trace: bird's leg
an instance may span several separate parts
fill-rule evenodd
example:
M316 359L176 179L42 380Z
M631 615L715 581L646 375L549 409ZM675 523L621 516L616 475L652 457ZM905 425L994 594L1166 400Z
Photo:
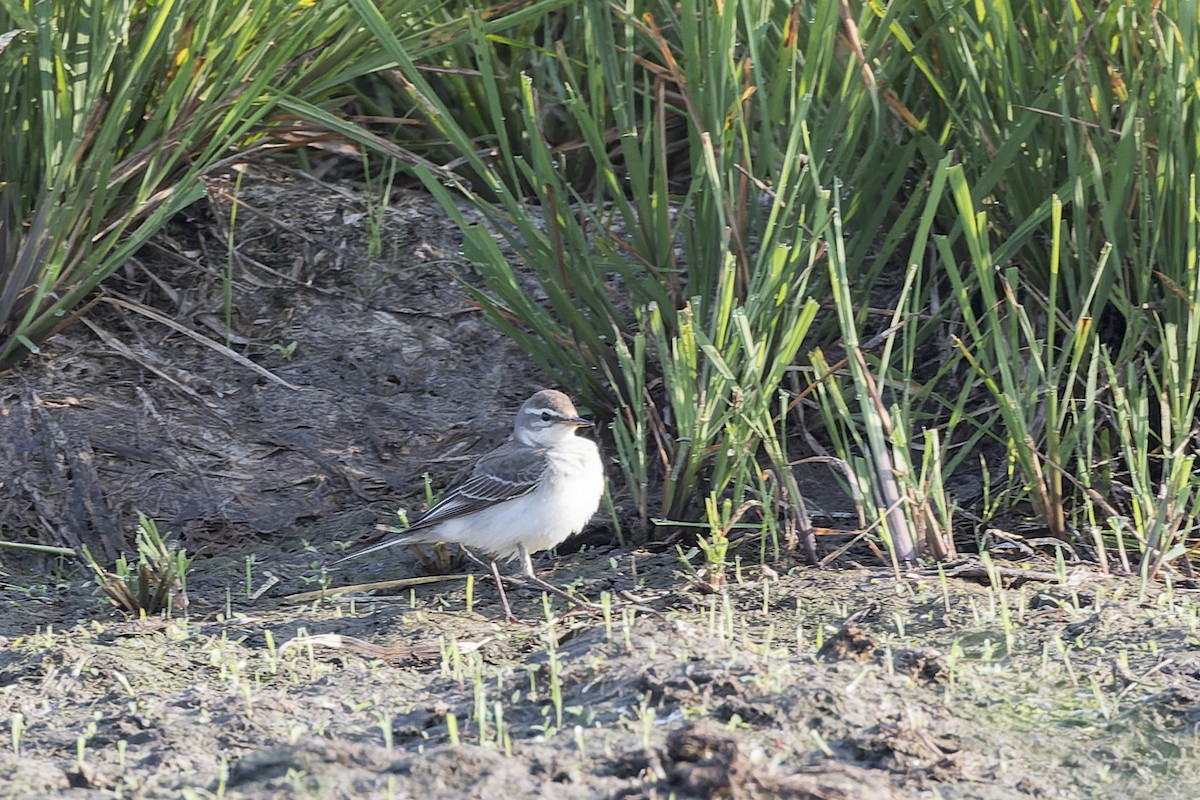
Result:
M496 561L493 558L490 563L490 568L498 590L499 598L504 609L506 621L512 622L517 620L510 607Z
M523 576L526 582L539 589L543 590L566 600L576 607L587 611L598 612L604 610L602 606L584 601L553 585L539 578L534 571L531 555L523 545L518 545L522 563ZM513 614L503 586L503 580L495 560L486 563L467 548L463 548L463 552L478 565L490 571L495 581L501 603L504 609L506 621L516 623L524 622Z
M524 575L527 581L541 589L566 600L577 607L590 611L598 612L603 610L602 606L582 600L573 596L569 593L539 578L534 570L530 553L523 544L518 544L519 551L522 561Z
M485 569L489 569L493 577L498 590L499 598L505 613L505 620L508 622L521 622L513 613L504 590L502 577L494 558L487 565L478 557L467 548L462 548L462 550L468 557L481 567Z

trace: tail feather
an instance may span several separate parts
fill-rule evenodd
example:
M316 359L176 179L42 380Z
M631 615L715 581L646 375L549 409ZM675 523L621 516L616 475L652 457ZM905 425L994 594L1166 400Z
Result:
M345 556L332 563L335 565L373 553L399 545L408 545L424 543L438 540L429 538L426 531L406 531L398 535Z

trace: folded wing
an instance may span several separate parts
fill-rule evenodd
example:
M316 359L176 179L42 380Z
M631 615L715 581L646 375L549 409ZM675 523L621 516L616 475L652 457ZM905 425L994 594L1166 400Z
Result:
M446 497L403 532L394 537L360 550L341 559L337 563L379 551L392 546L436 540L436 536L424 532L440 523L528 494L538 486L548 466L545 450L516 446L511 441L485 456L478 462L471 476L467 481L451 490Z
M480 460L468 480L451 491L446 497L412 525L409 531L430 527L452 518L475 512L502 502L523 496L536 488L549 465L543 450L524 447L505 447L497 449Z

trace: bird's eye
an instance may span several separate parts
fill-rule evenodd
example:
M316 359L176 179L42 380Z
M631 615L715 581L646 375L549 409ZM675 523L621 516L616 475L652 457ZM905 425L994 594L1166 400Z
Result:
M546 422L552 421L552 415L548 411L544 411L541 415L541 419Z

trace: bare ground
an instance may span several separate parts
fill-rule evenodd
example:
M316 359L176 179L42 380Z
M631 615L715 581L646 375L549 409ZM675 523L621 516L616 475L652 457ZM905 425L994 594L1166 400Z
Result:
M50 342L41 356L0 379L0 539L90 545L110 559L126 545L139 509L200 554L189 577L187 613L135 621L112 611L78 565L6 555L0 593L0 795L11 797L835 798L1200 797L1200 645L1195 587L1120 580L1036 560L1007 563L990 574L974 561L900 575L878 568L813 569L789 555L760 567L758 541L741 542L726 591L712 594L690 580L681 554L620 541L604 519L539 568L548 579L593 598L612 597L610 614L588 616L510 588L524 626L499 622L494 588L482 576L372 594L297 601L300 592L419 574L411 554L399 551L365 564L329 565L404 507L419 511L425 471L439 489L506 434L512 407L542 382L512 345L491 331L454 279L456 239L440 212L421 195L396 201L379 227L382 258L364 258L371 227L359 192L276 176L242 188L231 348L273 374L266 376L146 315L146 309L222 341L225 206L217 199L148 250L89 317ZM820 505L837 506L837 495L808 475Z

